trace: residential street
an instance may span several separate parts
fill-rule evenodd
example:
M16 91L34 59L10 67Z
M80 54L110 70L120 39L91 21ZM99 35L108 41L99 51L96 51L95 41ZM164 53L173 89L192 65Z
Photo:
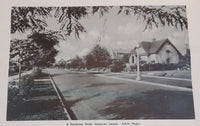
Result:
M32 7L28 6L18 7L10 7L10 27L9 50L9 58L5 66L8 72L7 109L7 120L113 120L156 119L195 119L195 115L193 99L193 90L191 69L192 68L188 27L187 10L185 5L151 5L135 6L135 4L128 6L121 5L117 6L78 6L54 6Z
M186 88L187 86L180 87L166 86L166 84L160 85L145 82L131 81L124 79L100 76L97 74L88 73L74 72L67 71L63 69L48 69L52 76L57 86L64 97L67 106L71 109L78 120L118 119L194 119L193 101L192 92L190 88ZM164 81L160 78L160 82Z

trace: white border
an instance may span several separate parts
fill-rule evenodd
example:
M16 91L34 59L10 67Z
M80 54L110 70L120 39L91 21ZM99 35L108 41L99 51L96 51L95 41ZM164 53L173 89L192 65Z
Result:
M0 11L0 20L1 18L0 25L1 25L0 30L1 39L0 54L1 61L0 62L0 79L1 77L0 84L0 93L1 91L0 100L0 125L5 126L62 126L66 126L67 123L74 122L108 122L106 123L113 122L119 122L120 125L122 121L123 122L131 122L138 123L142 126L161 126L159 125L168 126L199 126L200 124L200 65L200 57L199 59L200 51L200 36L199 38L200 33L199 28L200 30L200 1L198 0L1 0ZM189 25L188 23L189 29L188 27L189 33L189 42L191 50L192 70L193 95L194 99L195 111L195 120L117 120L119 121L112 120L94 121L96 120L90 121L6 121L7 99L7 83L8 67L9 51L10 29L10 11L12 6L92 6L95 5L112 5L116 6L123 5L187 5L187 14Z

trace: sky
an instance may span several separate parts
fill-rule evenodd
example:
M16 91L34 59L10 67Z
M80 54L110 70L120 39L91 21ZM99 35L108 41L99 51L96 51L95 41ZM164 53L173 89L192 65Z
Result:
M144 30L146 24L143 20L139 19L132 15L121 15L123 14L117 15L115 7L113 10L101 17L97 14L92 15L81 19L80 22L84 27L87 33L80 33L80 39L75 38L73 33L68 39L64 40L60 40L59 46L55 47L60 51L56 57L56 60L64 59L67 60L75 57L76 56L82 56L86 55L95 44L98 43L109 50L114 49L123 49L128 50L133 49L136 44L141 41L150 41L154 38L157 40L164 39L168 38L182 54L186 54L185 53L186 44L189 44L188 30L184 29L184 30L177 29L173 27L163 26L157 27L159 28L154 27L150 30ZM59 29L59 25L54 18L50 18L47 20L48 28L51 29ZM28 33L17 33L11 35L11 38L21 38L25 37ZM98 37L102 32L103 34L101 41L97 42Z

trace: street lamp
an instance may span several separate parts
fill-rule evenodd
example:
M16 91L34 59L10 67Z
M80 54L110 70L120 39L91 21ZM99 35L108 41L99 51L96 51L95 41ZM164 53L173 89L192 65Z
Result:
M136 50L137 58L137 75L136 80L140 81L141 80L140 69L139 56L139 50L140 46L139 42L136 46Z

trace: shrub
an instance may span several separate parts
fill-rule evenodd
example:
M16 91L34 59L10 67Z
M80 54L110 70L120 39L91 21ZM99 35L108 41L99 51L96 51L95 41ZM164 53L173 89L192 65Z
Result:
M17 82L15 81L10 81L8 87L8 102L13 101L19 92L19 87Z
M35 68L33 71L33 75L36 76L34 75L38 75L42 74L42 70L40 68Z
M28 95L30 90L30 89L34 83L34 79L33 75L26 75L22 77L22 90L24 91L24 95Z
M126 66L126 64L121 60L114 60L111 66L110 65L111 71L112 72L121 72Z
M32 87L34 80L33 81L33 76L31 75L26 75L21 78L21 90L19 87L19 82L17 81L10 81L8 87L8 92L7 113L7 120L9 120L16 117L21 111L22 110L24 109L23 106L24 97L25 99L28 95L29 97L29 92L31 87ZM19 95L20 91L20 90L24 91L22 92L24 93Z
M140 66L140 70L143 71L152 71L167 70L174 70L178 68L180 66L177 64L163 64L158 63L154 64L144 64Z
M23 95L26 96L29 94L30 89L34 83L34 80L32 75L26 75L22 77L21 80L21 89L19 87L19 82L17 81L11 81L9 82L8 91L8 101L12 101L16 99L18 99L17 96L19 94L20 90L24 91L23 92Z
M169 70L175 70L179 68L182 68L182 64L165 64L157 63L155 64L141 64L140 67L140 71L154 71ZM131 65L131 67L130 65L131 71L137 71L137 65L133 64L135 65Z
M130 69L132 72L137 70L137 65L133 64L135 65L130 65Z

